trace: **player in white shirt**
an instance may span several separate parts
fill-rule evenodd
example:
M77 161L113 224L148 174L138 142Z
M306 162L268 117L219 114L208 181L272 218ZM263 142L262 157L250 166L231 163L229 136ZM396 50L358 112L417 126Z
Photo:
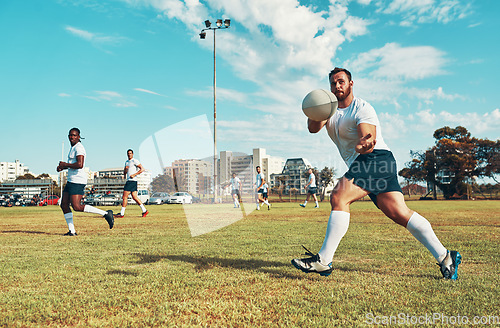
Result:
M124 217L129 195L132 195L133 200L139 205L142 211L142 217L146 217L149 212L140 200L137 195L137 176L145 171L142 165L137 159L133 158L133 150L128 148L127 153L128 160L125 162L124 171L124 178L127 180L124 186L122 206L120 214L115 215L115 217L122 218Z
M308 128L311 133L318 133L325 125L329 136L338 148L342 157L349 168L346 174L340 180L332 192L331 197L331 211L322 248L316 255L306 249L309 258L292 260L293 265L304 272L315 272L327 277L332 271L332 260L335 252L342 238L348 230L350 218L350 204L355 201L368 195L379 209L388 217L405 228L420 242L426 247L437 261L444 279L457 280L458 266L461 262L460 252L447 250L441 243L435 234L428 220L407 207L400 187L397 178L396 162L390 150L384 142L376 113L372 106L362 99L355 97L352 92L353 83L350 72L341 68L336 68L329 73L330 87L338 101L338 109L334 115L327 120L319 122L308 119Z
M267 200L263 198L263 186L265 182L265 180L261 172L261 170L260 166L257 166L256 169L257 173L255 187L256 185L256 198L257 210L260 210L260 203L262 202L268 206L268 211L270 208L270 204Z
M308 183L304 187L307 191L307 195L306 199L303 204L300 204L301 207L306 207L308 201L309 201L311 195L315 201L315 208L319 208L318 199L317 201L316 193L317 191L316 178L311 167L308 170L309 175L308 179Z
M110 210L104 211L89 205L82 205L82 199L84 194L84 190L87 183L87 175L83 169L86 155L85 149L80 141L80 130L77 128L72 128L69 132L68 136L71 146L68 156L67 162L60 161L56 169L58 173L67 168L67 183L62 193L62 197L60 206L64 214L69 230L65 235L70 236L76 236L77 234L74 225L72 212L70 206L76 211L99 214L105 218L110 228L113 228L114 224L113 212Z
M240 179L236 175L236 173L232 173L232 177L230 180L231 190L231 194L233 198L234 204L234 208L239 208L240 206L241 194L242 184Z

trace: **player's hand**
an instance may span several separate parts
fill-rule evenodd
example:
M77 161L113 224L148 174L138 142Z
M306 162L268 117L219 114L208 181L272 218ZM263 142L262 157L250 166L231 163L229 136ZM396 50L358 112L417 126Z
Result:
M372 152L375 146L376 142L376 140L372 137L371 133L369 133L363 137L361 137L358 143L355 148L355 151L361 154L364 154Z

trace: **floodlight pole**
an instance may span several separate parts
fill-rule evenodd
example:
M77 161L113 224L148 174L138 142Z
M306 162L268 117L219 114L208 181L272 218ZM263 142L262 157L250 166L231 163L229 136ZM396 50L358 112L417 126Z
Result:
M230 24L229 18L224 21L224 25L222 25L222 20L218 19L216 22L216 27L211 27L211 21L205 21L206 28L201 30L200 37L201 39L205 39L206 34L205 31L208 30L213 30L213 88L214 110L214 171L213 177L214 195L214 203L217 203L217 148L217 137L216 120L217 116L216 107L216 29L229 28Z

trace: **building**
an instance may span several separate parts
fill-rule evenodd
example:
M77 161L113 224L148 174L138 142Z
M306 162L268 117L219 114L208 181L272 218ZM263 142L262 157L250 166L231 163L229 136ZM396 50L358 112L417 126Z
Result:
M262 148L254 148L251 156L240 153L234 153L230 151L224 151L220 152L219 167L219 183L223 188L227 186L232 177L232 173L236 173L242 182L242 191L245 193L253 193L256 174L255 168L260 165L261 169L261 174L263 174L265 180L270 183L272 174L278 173L282 172L285 161L282 158L273 156L266 154L266 150ZM227 188L225 188L226 193L231 191Z
M93 188L95 194L104 194L108 193L115 194L123 194L123 188L127 180L124 177L124 170L121 166L121 168L112 168L101 170L95 173L93 179L89 180L87 188ZM137 180L138 184L137 186L138 190L149 190L151 182L151 174L147 169L144 172L137 176Z
M210 193L212 188L213 164L207 161L196 159L182 159L172 162L172 166L165 168L165 174L173 178L177 185L178 191L184 191L196 195Z
M304 172L306 172L309 168L313 168L309 161L304 158L290 158L292 159L287 159L285 164L281 173L277 174L272 174L270 179L271 183L271 187L276 187L280 184L279 180L284 181L285 185L284 192L289 193L291 189L296 189L300 194L304 194L307 192L304 188L307 183L308 178L304 176Z
M45 196L54 194L54 181L50 178L46 178L42 179L23 179L12 181L7 181L3 182L0 186L0 194L19 194L26 198L30 198L36 195L40 195Z
M26 174L29 173L29 168L25 166L19 160L15 160L15 162L0 162L0 183L6 181L13 181L18 177Z

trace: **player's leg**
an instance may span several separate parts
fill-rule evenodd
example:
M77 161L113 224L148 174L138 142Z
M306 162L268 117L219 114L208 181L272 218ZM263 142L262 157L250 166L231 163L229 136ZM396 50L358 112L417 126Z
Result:
M115 217L123 218L125 214L126 208L128 204L128 198L131 193L130 191L126 190L123 191L122 200L122 206L119 214L116 214Z
M310 198L310 194L308 190L306 197L306 199L303 204L298 204L302 207L306 207L307 203L308 202Z
M323 276L329 275L332 271L331 263L336 250L342 238L348 230L350 218L349 205L353 202L367 195L367 191L354 184L352 180L348 180L344 176L338 183L332 192L331 200L332 210L330 215L324 240L322 247L319 252L315 255L308 251L307 255L311 255L310 258L292 260L293 265L304 272L316 272Z
M312 195L315 202L315 208L319 208L319 205L317 197L315 191Z
M77 211L88 213L98 214L104 217L104 218L107 222L111 230L113 228L114 224L114 219L112 210L105 211L97 208L90 205L82 205L83 189L81 194L77 193L78 194L71 195L71 204L74 210Z
M457 268L461 261L461 255L455 251L448 251L439 240L434 231L431 225L427 219L416 212L409 209L405 203L403 194L399 192L388 192L377 195L377 204L384 214L390 218L395 222L407 228L410 233L429 250L441 266L441 271L444 277L448 279L457 279Z
M74 236L76 235L76 231L74 225L73 218L73 214L70 207L70 197L68 192L64 191L62 195L62 197L60 206L64 215L64 217L67 223L69 231L64 235L70 236Z
M132 192L131 193L132 197L134 200L140 207L142 211L142 216L144 217L148 214L149 214L148 210L146 209L144 205L140 200L138 197L137 192L138 191L134 191Z

